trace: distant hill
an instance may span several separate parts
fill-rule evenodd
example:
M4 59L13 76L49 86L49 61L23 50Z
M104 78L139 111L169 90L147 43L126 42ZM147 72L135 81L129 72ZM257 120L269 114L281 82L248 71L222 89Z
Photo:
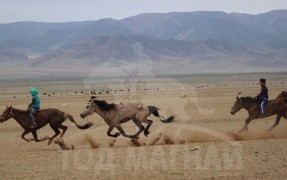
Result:
M233 65L235 70L242 71L237 67L246 68L250 71L266 68L275 70L287 68L287 10L277 10L256 15L233 13L201 11L195 12L154 13L142 14L120 20L104 19L96 21L57 23L25 22L19 22L7 24L0 24L0 63L8 64L16 61L22 67L26 65L30 67L54 67L58 65L69 66L73 68L78 66L87 67L109 61L125 63L143 61L147 59L159 63L180 68L180 64L188 71L188 66L195 66L207 72L215 69L214 64L225 67Z
M148 34L158 38L167 39L171 39L171 38L185 41L202 40L207 40L211 39L218 40L250 47L262 48L269 47L280 47L287 48L287 10L279 10L277 11L273 11L266 13L257 15L253 15L234 13L229 14L222 12L193 12L179 13L157 14L144 14L132 17L122 20L123 23L138 33L143 34Z
M234 44L230 44L220 41L214 40L198 41L200 40L192 41L182 41L173 39L167 40L162 40L149 36L113 35L115 36L97 36L86 41L78 42L43 55L38 58L38 62L44 61L46 62L53 59L64 60L64 62L68 59L80 60L83 62L104 61L110 58L115 59L129 61L137 60L137 55L133 48L136 43L141 44L142 50L150 59L155 61L159 60L163 60L171 58L175 59L178 58L198 58L198 60L203 59L216 60L216 57L221 57L238 56L230 59L239 59L245 56L254 56L256 52L244 48Z

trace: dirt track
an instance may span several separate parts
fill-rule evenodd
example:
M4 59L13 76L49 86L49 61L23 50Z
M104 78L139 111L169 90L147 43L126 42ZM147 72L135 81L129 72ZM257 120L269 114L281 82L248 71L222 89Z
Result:
M236 116L231 116L229 112L239 88L218 87L214 88L209 87L199 89L168 89L135 94L133 98L147 104L155 105L161 108L160 113L165 116L176 115L177 122L168 125L160 123L156 118L152 117L155 122L151 129L151 134L149 138L141 137L138 141L148 143L159 137L154 145L137 147L128 139L121 137L115 141L106 136L107 127L102 120L97 126L83 132L69 122L64 122L69 128L65 136L66 143L75 144L76 151L62 151L55 143L47 147L47 142L35 143L36 142L27 143L20 138L23 129L12 119L0 125L0 160L0 174L2 179L81 179L85 178L116 179L254 179L285 179L287 174L287 159L285 155L287 150L287 120L282 120L279 126L270 133L265 132L274 122L275 117L252 121L249 127L249 132L242 134L236 132L242 127L247 113L242 110ZM90 96L69 92L64 95L57 94L51 97L42 96L43 108L53 107L71 113L79 123L83 123L87 120L81 120L79 116ZM17 90L6 88L1 96L0 108L3 112L4 106L12 104L19 109L24 109L30 100L24 93L23 89ZM125 93L99 95L99 98L105 99L110 102L131 101ZM271 97L275 96L285 88L281 86L270 87L271 91ZM48 126L39 131L39 136L52 135L52 131ZM123 127L129 133L134 133L136 129L130 121ZM251 86L247 88L241 88L244 93L257 92L258 86ZM93 149L87 137L91 138L95 142L104 148ZM89 120L97 124L101 118L94 114ZM12 98L18 91L22 91L16 99ZM49 90L53 87L46 85L43 91ZM186 98L179 98L183 94L187 94ZM108 147L111 141L114 147Z

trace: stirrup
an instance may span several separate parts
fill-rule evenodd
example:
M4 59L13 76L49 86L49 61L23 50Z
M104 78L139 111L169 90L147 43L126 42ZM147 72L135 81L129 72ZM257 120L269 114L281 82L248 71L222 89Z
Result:
M259 116L259 119L265 118L266 116L265 117L266 113L262 113L264 114L260 113L262 114Z
M36 122L33 122L32 126L29 128L36 128L38 126Z

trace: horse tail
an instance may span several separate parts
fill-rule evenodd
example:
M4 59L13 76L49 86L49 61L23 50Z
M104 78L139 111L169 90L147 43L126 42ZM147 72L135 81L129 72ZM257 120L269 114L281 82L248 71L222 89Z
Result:
M74 119L70 114L66 114L66 117L72 122L80 129L87 129L93 125L93 123L89 122L84 125L81 125L77 124L77 123Z
M168 118L167 119L162 116L161 117L158 111L159 109L157 107L153 106L148 106L148 107L150 114L152 114L157 117L161 120L161 122L165 123L169 123L174 121L174 116L171 116Z

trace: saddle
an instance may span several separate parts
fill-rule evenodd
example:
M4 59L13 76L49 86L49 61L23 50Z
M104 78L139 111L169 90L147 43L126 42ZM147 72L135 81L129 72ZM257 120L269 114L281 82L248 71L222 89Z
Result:
M255 103L259 105L261 105L262 100L258 99L255 97L250 97L248 101L247 99L247 101ZM270 101L274 101L272 100L268 100L266 104L270 102Z
M27 113L30 113L32 109L33 108L28 108L27 111ZM39 112L41 110L36 108L35 107L36 112L35 113Z
M252 102L260 105L261 104L261 100L255 97L256 98L250 98L251 103Z

